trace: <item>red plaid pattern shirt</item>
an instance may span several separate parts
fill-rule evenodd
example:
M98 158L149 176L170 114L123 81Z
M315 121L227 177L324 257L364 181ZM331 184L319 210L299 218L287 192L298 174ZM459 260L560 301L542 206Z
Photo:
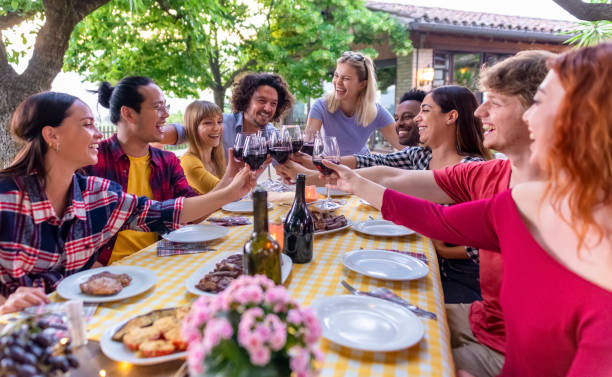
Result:
M130 229L134 230L164 232L178 228L183 204L183 197L162 202L153 201L147 198L124 193L119 185L111 181L97 177L90 177L74 174L64 215L61 219L56 215L51 203L46 196L42 182L37 174L24 177L0 177L0 293L6 297L20 286L43 287L46 292L53 291L62 277L90 268L96 260L98 250L121 230Z
M198 195L188 184L178 158L172 152L168 152L149 146L151 173L149 181L153 194L153 200L162 201L180 197L190 197ZM85 174L109 179L120 184L123 191L127 191L130 162L128 157L121 147L116 134L99 144L98 163L84 168ZM113 237L100 252L98 260L106 265L110 258L117 237Z

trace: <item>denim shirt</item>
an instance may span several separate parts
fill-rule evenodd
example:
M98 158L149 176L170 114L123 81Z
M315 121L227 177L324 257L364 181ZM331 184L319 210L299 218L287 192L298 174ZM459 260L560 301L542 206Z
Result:
M240 132L242 132L243 126L243 112L238 112L240 113L223 114L223 145L226 155L229 148L233 147L235 140L236 135ZM270 133L278 131L271 123L265 125L266 138L269 138Z

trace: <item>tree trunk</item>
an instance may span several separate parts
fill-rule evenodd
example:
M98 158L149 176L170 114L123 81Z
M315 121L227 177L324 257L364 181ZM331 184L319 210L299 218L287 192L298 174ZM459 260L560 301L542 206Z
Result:
M224 109L225 89L216 87L214 89L213 87L214 96L214 100L216 104L220 107L223 112L225 110Z
M110 0L44 0L45 12L44 10L45 23L37 34L33 54L25 71L18 75L8 63L5 45L0 42L0 167L6 167L13 159L18 148L17 144L12 140L9 131L9 120L19 103L32 94L50 89L52 81L62 68L64 55L72 32L77 23L100 6L106 4ZM0 29L0 40L2 35Z

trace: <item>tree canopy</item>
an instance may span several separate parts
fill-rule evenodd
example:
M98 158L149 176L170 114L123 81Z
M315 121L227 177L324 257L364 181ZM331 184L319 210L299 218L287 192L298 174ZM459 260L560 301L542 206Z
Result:
M77 71L91 81L104 80L114 82L127 75L137 74L152 77L164 90L179 97L194 96L201 90L210 89L215 93L215 102L222 106L226 91L238 75L245 71L258 70L277 72L286 78L294 94L303 99L320 95L322 91L321 80L326 78L341 53L357 44L369 45L388 39L397 54L407 54L411 48L407 33L389 14L369 12L362 0L255 0L247 2L235 0L114 0L90 15L75 28L65 60L65 69ZM368 53L377 54L371 48Z

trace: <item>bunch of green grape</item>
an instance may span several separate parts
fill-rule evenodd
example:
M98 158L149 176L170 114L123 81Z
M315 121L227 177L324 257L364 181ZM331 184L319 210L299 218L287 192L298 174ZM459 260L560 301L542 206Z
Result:
M11 326L9 330L4 332L0 338L0 376L7 377L27 377L60 376L71 368L78 368L78 361L72 353L69 339L65 337L58 337L58 333L44 318L28 317Z

